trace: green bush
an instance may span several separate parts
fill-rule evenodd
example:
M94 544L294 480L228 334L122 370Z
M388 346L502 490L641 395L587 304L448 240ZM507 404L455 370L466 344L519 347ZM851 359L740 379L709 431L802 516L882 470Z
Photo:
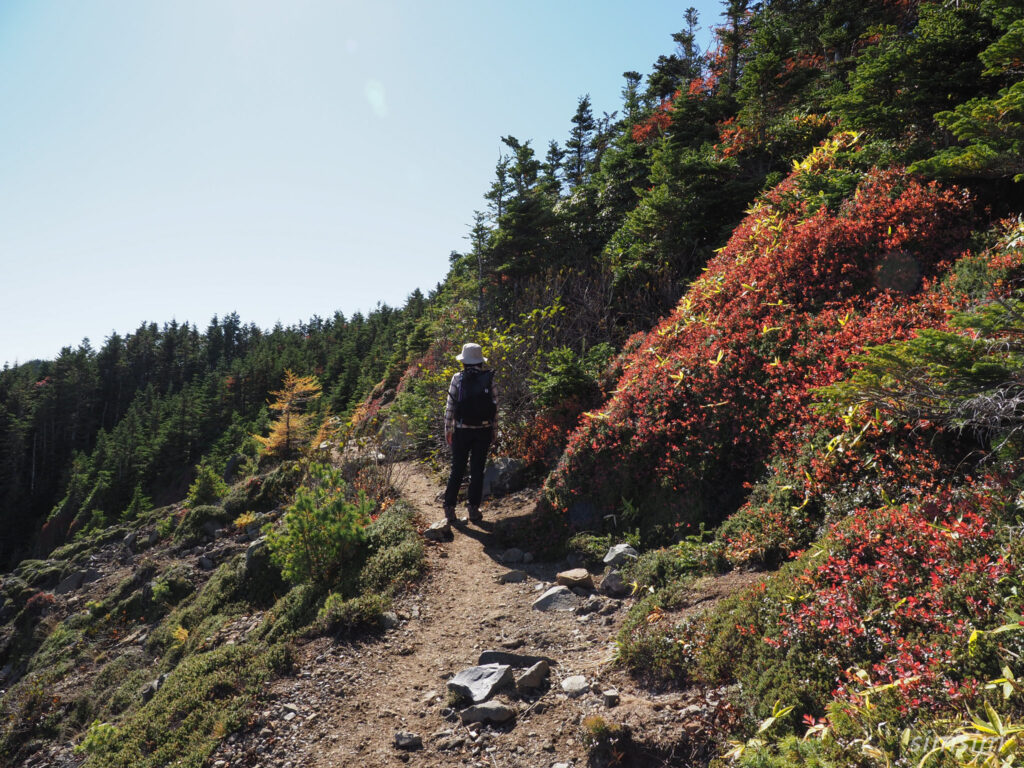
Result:
M295 462L285 462L264 475L249 477L234 486L223 499L223 507L233 518L248 511L257 512L267 512L287 502L294 493L301 477L301 466Z
M370 593L348 599L337 593L331 593L327 598L319 614L317 624L320 631L324 633L352 633L362 630L380 628L383 613L390 607L390 599L384 595Z
M202 505L212 504L218 501L228 493L228 487L210 464L202 463L196 467L197 473L196 480L190 485L186 500L187 504L191 507Z
M614 352L613 346L602 342L579 354L569 347L558 347L547 353L541 370L536 372L529 384L540 408L557 408L567 401L578 401L585 409L600 401L601 393L599 380Z
M269 530L267 539L272 561L279 566L285 578L294 583L311 582L331 586L339 582L347 565L352 562L364 538L364 530L374 505L361 493L354 502L347 499L346 484L338 470L318 464L311 464L308 484L297 489L294 503L288 508L279 528Z
M401 501L382 512L365 530L365 551L368 557L361 570L358 584L360 591L391 594L405 584L419 577L424 570L424 551L422 543L412 523L412 514L408 506Z
M395 591L406 583L414 580L422 574L424 566L424 552L422 544L418 539L408 538L395 545L376 552L369 557L360 574L360 586L363 591L374 593L390 593Z
M175 542L193 542L200 538L204 524L211 522L226 523L230 521L231 517L223 507L214 505L205 504L189 508L181 522L175 531Z

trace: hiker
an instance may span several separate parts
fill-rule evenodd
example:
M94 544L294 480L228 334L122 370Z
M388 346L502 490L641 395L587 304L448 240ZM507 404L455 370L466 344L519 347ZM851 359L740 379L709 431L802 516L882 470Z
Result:
M444 513L448 522L456 522L455 508L468 459L470 475L468 498L468 516L470 521L479 523L482 519L480 509L483 487L483 475L488 449L493 438L497 404L493 379L494 371L482 367L488 361L483 357L480 345L466 342L456 359L463 364L463 370L453 376L448 389L444 419L445 439L452 449L452 467L444 497Z

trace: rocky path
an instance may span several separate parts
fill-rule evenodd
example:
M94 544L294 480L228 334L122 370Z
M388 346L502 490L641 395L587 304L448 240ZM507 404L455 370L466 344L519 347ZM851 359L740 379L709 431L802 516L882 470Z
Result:
M597 595L571 596L572 610L538 611L531 606L568 564L532 561L530 554L497 549L492 532L495 520L528 514L535 500L528 492L486 503L483 524L455 528L453 541L428 544L429 573L417 588L398 602L392 627L382 635L354 643L322 637L299 647L295 676L276 681L264 699L262 712L246 733L230 735L210 761L215 768L242 766L337 768L345 766L470 766L549 768L587 765L581 722L588 714L600 714L610 721L627 722L673 741L678 737L688 707L691 716L716 703L703 692L657 697L635 691L629 679L611 669L615 635L626 613L626 602ZM508 688L493 699L516 712L512 719L500 725L463 724L449 698L446 683L456 672L475 665L486 649L549 658L550 675L541 688L519 694ZM438 484L416 465L406 465L403 494L419 511L424 526L439 518ZM499 584L499 577L513 569L525 571L524 581ZM585 677L585 689L564 693L563 680ZM396 746L396 734L409 734L411 749ZM618 689L619 696L605 695L607 689Z

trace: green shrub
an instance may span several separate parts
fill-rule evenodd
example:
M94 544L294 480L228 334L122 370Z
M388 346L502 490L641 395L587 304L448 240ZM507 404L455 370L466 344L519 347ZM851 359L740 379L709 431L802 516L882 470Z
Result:
M218 501L226 495L229 489L213 467L205 463L196 466L197 474L195 481L190 485L186 499L187 504L191 507L212 504Z
M114 746L120 735L118 729L110 723L102 723L96 720L91 725L81 743L75 748L75 752L84 752L89 754L105 752Z
M350 564L364 538L364 529L374 505L361 493L354 503L346 498L346 484L338 470L317 464L311 464L308 484L297 489L295 501L288 509L279 528L269 530L267 539L272 559L280 568L284 577L294 583L313 582L329 586L339 583L346 565Z
M640 544L638 532L622 534L606 534L600 535L590 532L580 532L569 538L566 544L566 550L571 553L575 553L582 556L588 568L597 568L603 566L603 559L610 547L617 543L624 542L629 544L635 548L639 548Z
M637 559L628 563L623 569L624 578L628 581L634 581L643 587L653 587L658 590L670 589L675 590L692 580L692 576L696 568L690 559L681 557L678 547L668 547L645 552Z
M542 408L558 408L568 401L576 401L585 409L599 402L601 395L599 380L614 352L613 346L602 342L579 354L570 347L556 347L545 355L541 370L537 371L529 382L538 406Z
M264 475L249 477L234 486L224 498L223 505L232 519L247 511L260 512L267 512L287 502L294 493L301 477L301 466L295 462L285 462Z
M358 587L362 592L392 593L405 584L419 577L424 570L424 551L422 543L412 523L412 512L402 501L386 509L365 530L365 550L367 558L360 572Z
M380 628L382 615L390 606L390 599L384 595L370 593L348 599L337 593L331 593L325 601L323 608L319 612L317 624L320 631L324 633L352 633L363 630Z
M172 765L188 768L201 768L224 734L243 726L249 714L249 705L262 691L264 682L290 667L291 659L287 647L282 645L267 646L247 643L240 645L225 645L209 652L190 655L170 673L166 681L150 702L131 712L118 726L116 739L105 739L98 732L86 764L90 768L155 768Z
M406 583L414 580L422 574L424 567L424 551L422 543L417 538L406 538L396 545L381 550L371 555L361 571L359 583L363 591L374 593L391 593Z
M175 542L194 542L201 537L203 527L207 522L228 523L232 517L223 507L205 504L189 508L175 532Z
M265 642L271 643L289 640L315 620L323 591L317 584L301 584L294 587L276 602L265 617L263 622L254 635Z
M618 660L634 671L655 679L681 684L691 678L694 646L678 641L676 630L664 617L663 609L672 607L663 594L656 593L647 595L633 606L621 628L616 641Z

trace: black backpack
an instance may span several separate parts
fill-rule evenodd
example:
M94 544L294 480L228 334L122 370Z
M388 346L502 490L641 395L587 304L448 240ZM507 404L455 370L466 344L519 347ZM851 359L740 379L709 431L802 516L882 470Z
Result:
M493 371L470 368L466 368L462 373L461 382L458 392L454 393L456 422L468 426L488 426L493 422L496 415L496 407L492 396Z

